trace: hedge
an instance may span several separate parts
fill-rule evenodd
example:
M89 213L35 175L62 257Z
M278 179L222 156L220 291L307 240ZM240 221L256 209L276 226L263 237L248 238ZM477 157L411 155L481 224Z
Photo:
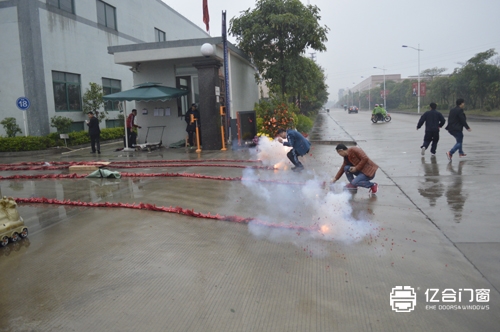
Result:
M64 146L65 144L64 140L60 138L59 133L52 133L48 135L40 137L36 136L21 137L0 137L0 152L32 151L38 150L42 150L57 146ZM67 141L68 146L72 146L90 143L90 138L87 131L82 131L78 132L72 132L68 134L69 138ZM101 129L100 139L103 141L122 138L124 134L124 128L117 127L115 128L109 128Z

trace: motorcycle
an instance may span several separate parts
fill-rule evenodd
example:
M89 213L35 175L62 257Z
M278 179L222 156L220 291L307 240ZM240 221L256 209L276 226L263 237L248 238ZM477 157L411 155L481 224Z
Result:
M386 113L385 117L381 114L376 114L372 115L371 120L373 123L377 123L379 121L385 122L389 122L391 121L391 117L389 113Z

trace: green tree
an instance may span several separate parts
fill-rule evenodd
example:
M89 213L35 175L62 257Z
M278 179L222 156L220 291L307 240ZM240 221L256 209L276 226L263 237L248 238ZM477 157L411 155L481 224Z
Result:
M435 79L433 78L440 75L448 69L444 68L441 68L435 67L433 68L427 69L422 71L420 74L421 77L428 77L432 80Z
M7 137L15 137L17 133L22 133L21 129L20 128L17 124L15 118L11 117L7 117L0 122L4 128L7 134Z
M246 9L240 17L231 19L229 33L236 37L239 48L251 56L262 78L269 82L271 86L279 86L283 97L287 92L287 82L289 74L294 70L295 61L300 61L300 57L308 49L319 51L325 51L327 38L328 26L320 26L319 7L311 5L304 6L300 0L258 0L254 10Z
M90 88L87 88L83 96L83 111L86 115L90 111L92 111L98 120L101 121L106 118L108 113L105 109L102 113L98 110L104 105L103 90L102 86L96 83L90 82Z
M500 70L497 66L487 63L488 60L497 54L493 48L477 54L466 62L465 65L460 68L455 70L452 82L458 94L471 104L472 108L483 108L487 95L491 93L492 87L494 87L494 83L500 81Z
M436 77L433 81L429 83L427 90L429 94L429 99L435 101L438 105L438 109L444 109L448 108L452 106L452 94L450 78L446 77Z
M300 113L307 115L314 114L328 101L328 94L324 70L311 59L303 57L300 57L300 61L297 61L296 70L293 70L290 74L287 86L287 91L294 96L294 101L299 101L300 109Z
M69 118L61 116L54 116L52 117L51 118L51 127L57 128L56 129L58 133L68 133L71 125L73 122L73 120Z

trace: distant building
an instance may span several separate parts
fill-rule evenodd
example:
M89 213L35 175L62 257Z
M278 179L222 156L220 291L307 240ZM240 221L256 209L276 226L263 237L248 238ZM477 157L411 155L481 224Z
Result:
M368 77L364 80L350 89L352 92L365 91L371 89L378 86L383 88L384 79L384 75L373 75ZM401 74L386 74L385 77L385 81L393 81L397 83L401 83L404 79L401 78Z
M343 89L339 89L338 92L338 99L339 101L342 100L343 96L344 98L345 90Z

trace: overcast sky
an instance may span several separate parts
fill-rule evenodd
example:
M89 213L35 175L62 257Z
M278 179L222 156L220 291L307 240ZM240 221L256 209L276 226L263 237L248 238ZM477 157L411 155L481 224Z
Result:
M402 48L402 44L417 48L420 43L420 71L431 68L447 68L446 74L478 53L493 48L500 53L500 0L308 0L301 0L305 5L309 4L319 6L322 25L326 25L330 30L328 34L327 51L315 54L317 62L325 71L331 100L337 100L338 90L352 87L371 75L383 74L382 70L373 69L374 66L386 68L386 74L400 74L405 77L418 75L418 51L408 48ZM231 18L241 15L240 11L255 7L256 0L208 0L210 19L210 33L213 37L221 35L221 12L226 9L228 24ZM202 9L202 0L162 0L182 15L204 29ZM229 40L235 44L235 39L229 36Z

